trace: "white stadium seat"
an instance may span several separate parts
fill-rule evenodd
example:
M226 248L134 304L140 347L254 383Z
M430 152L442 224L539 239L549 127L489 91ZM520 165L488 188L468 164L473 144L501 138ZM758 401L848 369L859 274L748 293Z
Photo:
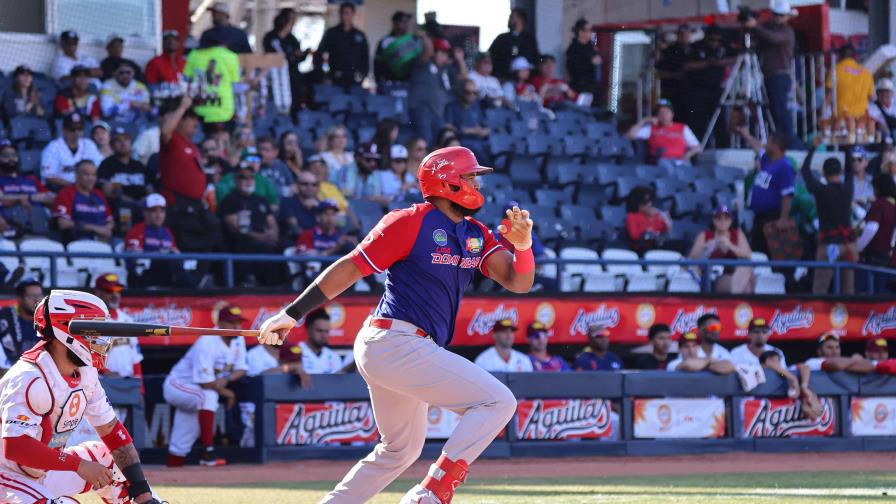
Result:
M689 274L685 272L682 272L669 279L667 291L671 293L700 293L700 286L696 280Z
M603 251L601 258L605 260L638 260L639 256L633 251L625 249L613 248L608 248ZM634 273L639 273L644 272L640 264L610 264L606 266L606 270L618 275L626 275Z
M756 284L754 294L785 294L786 290L785 286L786 280L785 276L780 273L764 273L756 275Z
M561 290L565 292L579 291L582 285L582 277L586 278L590 275L598 275L604 272L599 264L590 264L580 263L578 264L564 264L561 268L560 280ZM580 247L566 247L561 250L558 258L565 259L599 260L599 256L597 252L591 249Z
M755 252L755 251L751 253L751 261L758 262L768 262L769 260L768 256L761 252ZM766 274L772 273L771 267L767 266L755 266L753 270L755 275Z
M79 257L76 256L71 258L72 266L76 269L79 274L79 285L84 286L89 282L92 284L98 276L108 273L113 273L118 275L122 282L126 285L126 270L113 258ZM94 240L77 240L70 242L67 246L67 251L73 254L82 253L112 253L113 249L109 244Z
M660 260L667 261L681 261L683 257L681 253L673 250L656 249L647 251L643 257L647 260L651 260L656 261ZM680 266L676 265L647 265L647 271L668 278L676 275L680 270Z
M585 275L584 280L584 284L582 288L583 292L614 292L618 290L617 279L613 273L601 271L597 271Z
M33 274L39 276L44 287L51 287L50 260L45 257L25 257L23 261L25 268L26 274ZM65 248L62 243L45 238L28 238L22 240L19 245L19 250L29 252L65 252ZM71 265L65 257L56 258L57 278L57 287L79 287L77 270Z
M20 265L20 258L9 256L4 257L0 257L0 262L10 273ZM17 251L18 249L15 242L5 239L0 239L0 251ZM0 279L1 282L4 279Z
M625 288L626 292L655 292L660 289L658 288L660 282L656 274L649 272L644 272L640 273L631 273L626 276L627 280Z

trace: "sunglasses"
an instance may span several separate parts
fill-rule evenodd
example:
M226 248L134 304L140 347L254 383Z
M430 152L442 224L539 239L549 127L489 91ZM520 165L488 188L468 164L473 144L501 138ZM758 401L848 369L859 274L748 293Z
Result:
M722 327L721 323L715 323L705 326L705 331L710 332L721 332L722 328Z
M319 183L317 182L298 182L299 183L296 185L302 186L306 186L304 187L311 186L319 186Z
M236 179L241 180L251 180L255 178L254 175L238 175L237 174Z
M121 70L116 72L119 75L133 74L133 71L131 70Z

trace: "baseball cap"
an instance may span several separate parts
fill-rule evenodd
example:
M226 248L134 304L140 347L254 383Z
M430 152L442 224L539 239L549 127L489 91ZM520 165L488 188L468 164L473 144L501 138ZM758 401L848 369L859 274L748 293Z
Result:
M78 113L74 113L67 116L63 119L63 129L70 129L74 127L79 126L83 129L84 122L82 117ZM97 122L102 124L102 121Z
M882 338L871 338L866 343L866 351L875 349L879 349L888 350L888 343L886 339Z
M119 41L123 43L124 41L123 37L120 36L116 34L112 34L107 38L106 43L107 46L117 41Z
M412 15L406 12L399 10L394 13L391 18L392 22L397 22L407 18L411 18L413 16Z
M760 329L771 330L767 322L764 318L753 318L750 322L748 327L748 331L752 331L755 329Z
M163 39L165 38L172 37L179 38L179 31L174 29L171 29L163 31L162 35Z
M777 15L796 16L798 13L796 9L793 9L789 1L787 0L770 0L770 4L769 9L772 13Z
M111 133L112 129L110 125L107 122L99 120L101 121L96 121L92 124L91 128L91 132L97 128L102 128Z
M147 195L145 202L145 208L149 209L152 208L162 207L166 207L166 200L161 194L155 193Z
M442 38L438 38L433 41L433 47L434 51L439 51L448 52L451 50L451 46L450 42L446 39Z
M867 152L863 146L857 145L851 149L851 157L855 159L867 159Z
M662 98L664 99L660 99L657 103L656 109L658 110L663 107L666 107L674 111L674 107L672 102L668 99Z
M378 152L378 148L377 144L369 141L358 146L357 153L363 157L369 158L380 159L381 157Z
M896 90L896 86L894 86L894 82L888 78L882 78L877 82L876 87L877 91L892 91Z
M829 340L834 340L839 342L840 341L840 337L836 334L832 332L824 332L819 338L817 343L820 345Z
M95 283L95 289L111 292L121 292L125 286L120 280L118 275L114 273L106 273L99 276Z
M65 41L79 41L79 36L77 32L73 30L66 30L60 33L60 40Z
M732 212L730 208L726 205L722 204L723 205L718 205L715 209L713 213L714 216L722 215L723 214L732 215Z
M700 343L700 338L695 332L689 331L681 335L680 342L693 342Z
M522 56L518 56L512 60L511 65L511 69L510 67L511 72L515 72L521 70L525 70L529 69L530 70L533 68L530 62L526 58Z
M86 67L82 65L75 65L70 72L69 77L73 78L77 76L82 74L89 75L90 70Z
M18 66L14 69L13 74L15 76L26 73L31 74L33 73L30 67L26 65L23 64Z
M495 322L491 330L494 331L505 329L509 329L514 331L518 330L516 324L510 319L502 319Z
M239 307L232 305L226 305L219 310L218 315L218 320L220 321L236 323L242 323L248 320L243 315L242 311Z
M316 208L316 213L321 213L328 210L333 210L338 211L339 207L336 201L332 199L328 198L319 202Z
M20 297L24 296L27 288L33 286L42 286L41 282L37 279L29 276L30 277L23 277L20 281L16 283L15 288L16 295Z
M609 337L610 335L609 329L603 325L599 324L593 324L588 326L587 333L589 337L593 337L602 336Z
M130 135L127 130L122 127L118 126L114 128L113 128L111 132L112 137L123 135L130 137Z
M256 162L261 162L261 158L256 147L252 146L249 146L242 149L240 156L240 161L247 161L251 163Z
M229 5L225 2L215 2L212 6L210 10L212 11L230 15L230 9Z
M531 338L550 337L550 329L546 327L543 323L539 322L534 322L529 324L527 328L527 338Z
M315 154L307 158L306 163L310 165L311 163L318 162L325 163L324 159L319 155Z
M302 358L302 350L300 344L284 344L281 348L279 354L279 360L284 363L290 363L301 362Z
M393 159L408 159L408 151L403 145L399 144L393 144L390 149L390 157Z

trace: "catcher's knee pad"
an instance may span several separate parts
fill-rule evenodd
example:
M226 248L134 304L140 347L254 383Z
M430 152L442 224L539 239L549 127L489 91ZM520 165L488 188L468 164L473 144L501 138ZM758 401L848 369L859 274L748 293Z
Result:
M124 483L126 480L120 470L115 463L111 453L105 444L99 441L88 441L68 448L65 450L73 453L84 459L94 461L112 470L113 480L118 483Z

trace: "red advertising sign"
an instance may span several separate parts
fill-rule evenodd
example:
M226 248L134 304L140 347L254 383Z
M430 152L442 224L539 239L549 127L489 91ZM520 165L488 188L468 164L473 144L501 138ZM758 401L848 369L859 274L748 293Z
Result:
M759 398L746 398L741 401L741 406L743 426L743 437L752 438L822 437L835 435L836 423L836 403L831 397L819 398L823 408L821 416L814 421L807 418L803 415L798 400L786 398L779 399Z
M749 322L754 317L766 318L772 329L772 340L797 339L815 340L821 332L831 330L846 338L889 337L896 338L896 303L880 302L864 302L832 303L824 301L762 300L748 301L732 299L662 297L589 298L545 298L510 296L506 297L467 297L461 303L452 345L492 345L490 330L496 320L509 318L522 327L534 321L539 321L552 328L551 343L585 344L587 326L599 323L609 328L613 343L642 344L647 342L647 329L656 322L667 323L679 334L695 327L697 318L708 312L718 313L723 321L722 340L729 342L745 341ZM212 326L211 312L216 303L225 300L241 307L245 315L252 320L251 327L258 328L263 320L292 300L291 296L234 295L223 298L195 297L123 297L123 307L136 321L175 325ZM371 296L346 296L326 305L332 320L330 343L334 345L351 345L357 333L379 299ZM160 337L140 339L142 345L190 344L193 338ZM517 343L525 343L524 329L517 332ZM295 331L294 338L304 337L304 331Z
M358 442L375 443L379 437L375 424L370 403L365 401L349 402L337 401L318 403L280 403L276 405L276 445L285 445L337 444Z
M611 419L610 401L602 399L541 399L527 400L519 400L515 424L517 439L531 440L594 439L614 437Z

